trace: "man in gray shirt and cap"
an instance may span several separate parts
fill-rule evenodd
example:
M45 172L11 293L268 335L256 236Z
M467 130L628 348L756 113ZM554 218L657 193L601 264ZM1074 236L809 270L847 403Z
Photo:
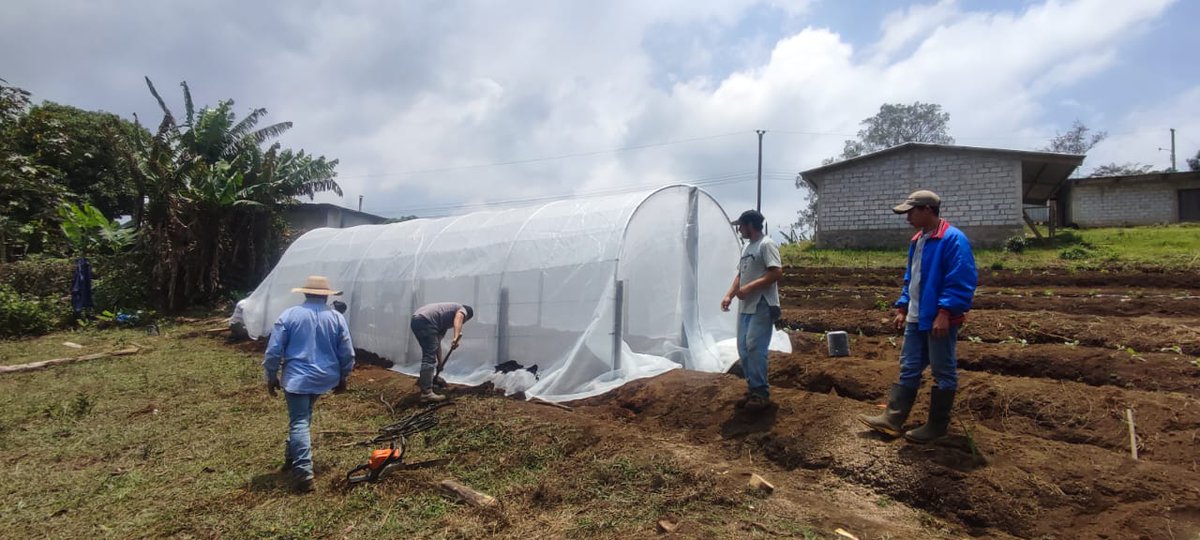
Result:
M453 329L453 335L450 351L456 350L459 346L462 336L463 325L474 316L472 306L449 302L422 305L412 316L410 328L422 348L422 362L418 381L422 392L421 400L425 402L439 402L445 400L445 396L435 393L433 387L438 368L442 361L441 341L448 330Z
M738 226L740 235L750 242L744 247L738 267L738 272L721 303L721 310L728 311L734 298L741 299L738 317L737 346L740 364L748 385L747 395L735 405L748 411L759 411L770 407L767 366L768 347L773 333L775 319L779 318L780 308L778 282L782 277L782 266L778 247L770 237L763 233L764 216L756 210L746 210L733 224Z

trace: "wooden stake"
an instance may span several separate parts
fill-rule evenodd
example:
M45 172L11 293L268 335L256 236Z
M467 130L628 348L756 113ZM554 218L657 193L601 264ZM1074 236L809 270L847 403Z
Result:
M459 499L476 508L489 508L494 506L498 503L495 498L472 489L464 485L453 479L446 479L439 484L443 492L448 496Z
M1130 447L1131 455L1134 460L1138 460L1138 454L1135 430L1133 411L1129 407L1126 410L1126 416L1128 424L1128 428L1130 441Z
M55 365L66 364L117 356L122 356L135 354L141 350L137 347L130 347L122 350L65 358L54 359L11 366L0 366L0 374L21 372L38 370Z

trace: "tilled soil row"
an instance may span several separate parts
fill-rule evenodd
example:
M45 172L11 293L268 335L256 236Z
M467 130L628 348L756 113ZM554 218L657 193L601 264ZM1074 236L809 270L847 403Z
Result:
M1200 457L1200 401L1193 397L1108 387L1096 388L1081 383L1024 378L969 372L960 374L960 384L955 409L955 419L968 425L981 424L994 431L1020 434L1059 442L1095 446L1124 456L1130 452L1125 413L1126 408L1135 410L1135 424L1140 441L1139 452L1142 459L1193 468ZM770 380L773 385L841 396L873 404L886 402L889 387L897 380L899 369L895 362L866 360L859 357L826 358L793 354L772 357ZM913 426L923 423L928 400L928 391L923 389L910 420Z
M1047 269L1019 271L979 268L979 286L991 287L1027 286L1032 283L1044 286L1156 288L1200 290L1200 276L1193 272L1150 270L1143 271L1127 270L1109 272L1101 271L1072 271L1065 269ZM797 285L892 286L899 287L902 283L904 268L842 268L820 267L785 267L784 283Z
M1146 317L1110 318L1042 311L1032 312L992 310L971 312L959 335L961 340L974 338L993 343L1063 343L1124 350L1133 357L1141 353L1174 350L1181 354L1200 357L1200 320L1191 318L1168 318ZM894 335L890 313L879 311L840 308L806 309L784 308L780 322L782 327L810 332L845 331L869 336Z
M1160 392L1178 392L1200 398L1200 369L1193 358L1172 353L1141 353L1134 355L1113 349L1057 344L1035 344L1029 345L974 342L963 339L957 343L958 365L960 370L979 371L1000 375L1080 382L1090 386L1104 386ZM903 340L900 336L851 337L850 349L853 354L868 359L882 359L897 362ZM794 332L792 336L793 350L798 354L827 355L827 346L821 334Z
M1015 432L996 431L984 424L976 424L969 438L959 429L940 443L925 447L880 438L864 429L854 418L879 409L844 397L779 387L772 394L778 409L755 415L734 412L733 404L745 387L730 376L718 376L676 370L656 378L632 382L608 394L582 402L584 412L613 415L654 430L685 435L698 444L720 445L730 456L759 451L781 468L823 471L964 526L974 535L989 536L1107 538L1163 538L1168 530L1179 539L1200 533L1200 476L1186 467L1150 461L1134 462L1127 456L1092 446L1055 441Z
M1136 291L1132 294L1123 290L1080 290L1060 291L1048 289L1003 289L980 287L976 292L972 308L974 311L989 310L1042 311L1105 316L1181 316L1200 317L1200 296L1170 290ZM890 287L841 287L837 288L784 286L781 291L783 305L803 309L818 309L830 306L868 310L887 311L899 295L899 289Z

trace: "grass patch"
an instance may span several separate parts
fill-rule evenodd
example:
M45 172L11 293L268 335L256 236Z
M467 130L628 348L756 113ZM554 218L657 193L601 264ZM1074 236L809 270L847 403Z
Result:
M597 537L618 538L647 535L661 515L676 515L702 537L742 535L741 522L754 519L773 527L798 516L763 515L740 481L719 478L707 465L682 463L655 445L598 436L587 423L548 422L535 415L552 409L530 406L497 396L464 396L442 414L440 426L414 438L406 462L449 458L451 463L435 468L388 473L381 482L347 489L340 482L347 470L367 459L368 447L338 447L352 438L318 432L369 430L396 420L381 402L411 391L411 380L378 371L356 371L348 393L323 397L314 410L314 453L318 491L311 495L295 495L279 472L286 432L286 410L281 398L270 399L262 388L259 356L224 346L218 337L181 338L198 327L164 326L159 337L128 330L64 332L33 340L0 341L0 357L11 363L108 350L133 342L148 349L132 356L101 360L0 377L0 527L7 537L97 537L130 538L193 537L280 538L340 537L357 538ZM498 511L484 512L443 498L435 483L451 476L502 501ZM794 526L805 535L819 534L799 521ZM84 344L85 350L63 348L63 340Z
M1108 270L1128 268L1179 270L1200 270L1200 224L1175 224L1175 225L1069 230L1061 230L1054 240L1039 241L1028 237L1020 253L999 249L975 249L977 268L996 270L1026 270L1038 268L1060 268L1076 270ZM894 249L816 249L809 241L781 246L781 254L785 266L823 266L861 268L901 268L906 265L907 253L906 245L900 244Z

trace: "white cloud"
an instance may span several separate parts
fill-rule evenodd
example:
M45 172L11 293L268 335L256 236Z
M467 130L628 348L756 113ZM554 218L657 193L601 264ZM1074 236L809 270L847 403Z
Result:
M1089 152L1085 167L1085 173L1097 166L1110 163L1140 163L1152 165L1157 171L1170 167L1170 128L1176 128L1177 170L1188 171L1187 159L1195 157L1200 148L1200 84L1168 101L1137 108L1124 116L1108 137Z
M296 122L283 143L340 159L347 204L366 193L366 209L391 213L438 204L516 198L682 180L753 177L757 128L776 130L764 138L765 214L782 225L803 202L789 180L796 172L840 151L843 137L885 102L935 101L952 114L951 131L964 144L1026 146L1044 143L1029 139L1055 131L1046 117L1047 97L1111 69L1125 45L1165 11L1170 0L1052 0L1013 12L976 12L949 0L900 9L884 18L880 38L874 43L851 43L835 29L810 26L776 41L737 28L754 10L775 9L778 16L801 21L813 16L811 2L761 1L553 2L510 4L483 2L299 2L283 4L216 2L194 5L155 2L60 5L40 0L17 0L0 23L0 48L14 52L4 77L44 98L153 119L154 106L139 77L150 74L170 101L178 103L177 81L188 79L199 104L234 96L239 107L266 106L274 119ZM423 174L399 174L641 145L733 132L739 135L680 144L502 167L470 168ZM711 188L732 213L753 204L753 181ZM676 40L681 51L658 56L653 38L667 26L689 39ZM717 60L748 63L717 70ZM1185 96L1176 106L1199 108ZM779 131L816 132L827 135L786 134ZM710 73L678 79L707 67Z

